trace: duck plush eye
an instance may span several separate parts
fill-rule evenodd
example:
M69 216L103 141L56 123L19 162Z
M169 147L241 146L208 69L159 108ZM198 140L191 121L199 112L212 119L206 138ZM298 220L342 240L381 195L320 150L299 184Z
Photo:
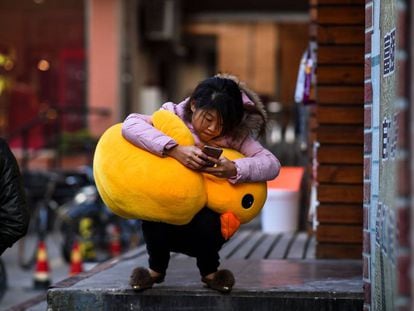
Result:
M254 199L253 195L249 194L247 194L243 196L242 201L241 203L243 208L245 209L249 209L253 204L254 203Z

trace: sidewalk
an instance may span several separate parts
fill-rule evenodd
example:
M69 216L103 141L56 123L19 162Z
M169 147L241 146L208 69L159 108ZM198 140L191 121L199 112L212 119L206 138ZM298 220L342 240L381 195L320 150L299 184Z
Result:
M362 263L358 260L275 259L270 256L266 259L261 259L257 256L246 256L246 249L255 249L251 254L258 254L258 250L271 243L263 241L284 239L275 235L264 235L257 231L244 230L238 233L234 240L222 249L222 267L232 269L236 278L236 284L230 295L223 295L204 287L200 280L194 259L178 254L173 254L164 284L156 284L153 289L138 293L131 290L128 284L130 274L133 268L140 265L147 266L147 256L145 248L141 247L104 263L89 271L54 285L48 292L47 300L50 310L195 310L305 310L314 311L333 310L337 311L354 310L362 310L363 302L362 277ZM45 302L29 310L45 310ZM273 252L266 251L267 255Z

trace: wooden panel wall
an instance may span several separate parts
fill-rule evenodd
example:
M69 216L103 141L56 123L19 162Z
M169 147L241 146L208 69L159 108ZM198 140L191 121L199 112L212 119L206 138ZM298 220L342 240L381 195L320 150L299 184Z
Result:
M302 55L306 48L308 43L308 30L309 26L308 23L296 24L290 23L288 24L282 24L278 25L280 39L279 48L278 73L280 77L277 81L279 87L277 97L280 102L284 105L293 107L295 89L297 80L297 70L301 60Z
M243 23L201 22L199 23L191 23L184 29L187 33L195 35L212 35L217 37L217 72L223 72L230 73L238 76L240 80L245 81L253 90L262 95L274 96L277 83L277 71L276 64L278 49L277 45L279 41L278 36L278 25L272 22L249 22Z
M311 0L311 35L317 42L317 91L316 125L313 136L320 145L317 155L317 181L318 185L317 196L319 203L317 210L317 219L319 224L316 231L317 243L316 254L318 258L362 258L363 186L363 147L364 137L363 133L364 111L364 36L365 0Z

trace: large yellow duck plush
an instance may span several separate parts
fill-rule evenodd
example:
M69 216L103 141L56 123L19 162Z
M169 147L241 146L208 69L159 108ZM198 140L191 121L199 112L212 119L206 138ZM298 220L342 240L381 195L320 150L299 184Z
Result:
M176 225L183 225L189 223L193 217L197 213L205 206L221 214L222 235L227 239L238 229L239 225L249 222L259 213L264 204L267 194L267 187L265 182L255 183L230 184L226 179L221 179L209 174L201 173L187 168L171 157L160 157L133 145L123 138L121 131L122 124L116 124L105 131L98 143L95 151L93 167L94 176L98 190L104 202L115 214L127 218L133 218L152 221L158 221ZM192 134L181 119L169 111L159 110L153 114L152 119L154 127L171 137L180 145L194 145L194 140ZM238 151L224 148L223 155L231 160L243 157Z

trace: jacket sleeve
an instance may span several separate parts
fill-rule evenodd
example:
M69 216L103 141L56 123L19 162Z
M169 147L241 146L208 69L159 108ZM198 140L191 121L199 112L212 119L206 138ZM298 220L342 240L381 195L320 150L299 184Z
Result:
M27 207L26 198L23 186L22 179L16 159L4 141L0 141L0 224L0 254L8 247L12 246L15 242L26 234L29 222L29 212Z
M175 140L153 127L151 117L146 115L134 113L128 116L123 123L122 128L122 134L124 138L134 145L157 155L162 156L164 155L164 151L169 149L177 145Z
M238 151L245 155L245 158L238 159L234 161L237 171L237 175L228 180L233 184L245 182L260 182L274 179L279 173L281 165L278 159L270 151L266 149L258 142L250 136L247 136L241 144Z

